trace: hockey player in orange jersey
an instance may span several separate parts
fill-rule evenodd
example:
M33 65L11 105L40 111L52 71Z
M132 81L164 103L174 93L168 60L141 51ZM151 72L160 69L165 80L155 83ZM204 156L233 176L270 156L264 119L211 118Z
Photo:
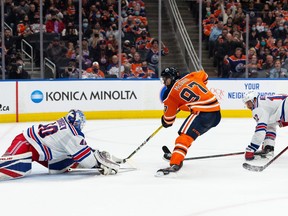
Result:
M158 170L156 176L168 175L171 172L176 172L180 170L183 164L183 161L191 144L200 136L212 128L218 125L221 119L220 105L215 96L206 86L208 78L208 75L202 70L196 72L192 72L186 75L181 78L177 69L173 67L168 67L162 71L161 75L164 84L167 88L162 97L164 105L164 113L161 119L163 127L166 128L172 126L176 118L176 115L179 110L185 111L189 111L190 115L184 121L178 132L179 136L175 139L175 146L170 161L170 167Z

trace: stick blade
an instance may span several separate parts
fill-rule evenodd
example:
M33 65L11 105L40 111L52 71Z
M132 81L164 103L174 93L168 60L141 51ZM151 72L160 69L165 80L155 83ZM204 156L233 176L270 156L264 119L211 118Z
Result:
M122 164L126 162L126 159L121 159L113 155L112 156L112 160L117 163L120 164Z
M243 169L244 168L250 171L259 172L263 171L265 168L265 166L260 166L252 165L247 163L243 163L242 167L243 165Z

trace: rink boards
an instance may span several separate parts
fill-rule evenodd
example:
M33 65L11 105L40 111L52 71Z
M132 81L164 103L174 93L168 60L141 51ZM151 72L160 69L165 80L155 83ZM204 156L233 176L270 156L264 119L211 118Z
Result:
M21 81L1 81L0 104L0 122L13 122L53 120L64 115L70 109L80 109L84 111L88 119L154 118L160 118L163 112L163 105L160 98L160 93L163 85L159 79L147 80L124 80L110 79L108 80L49 80L41 81L37 80ZM215 79L211 79L208 83L208 88L215 94L221 105L222 113L222 117L250 117L252 113L247 110L242 102L243 94L248 91L253 90L263 95L273 95L277 93L288 93L287 79L279 79L271 80L264 79L260 80L250 79L229 80ZM180 112L177 117L185 117L188 113Z

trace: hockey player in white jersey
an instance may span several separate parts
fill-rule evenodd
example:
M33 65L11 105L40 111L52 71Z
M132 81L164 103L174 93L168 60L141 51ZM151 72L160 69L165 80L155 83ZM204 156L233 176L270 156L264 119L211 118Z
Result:
M272 155L273 157L275 143L276 133L277 126L282 127L288 126L288 100L286 100L287 96L282 94L270 96L262 96L257 93L253 91L251 91L244 95L243 100L248 109L252 110L252 114L257 123L254 134L252 138L251 143L246 147L245 156L245 160L253 160L255 153L259 148L262 144L262 150L258 152L261 155Z
M15 137L10 146L2 157L0 157L0 179L10 179L23 177L31 172L31 162L36 161L49 169L49 173L52 174L67 172L69 168L100 168L100 172L105 175L116 174L119 168L119 164L115 163L110 157L109 153L95 150L88 146L85 140L85 137L82 131L86 121L86 119L82 111L78 110L70 110L66 116L55 121L44 125L42 124L34 125Z

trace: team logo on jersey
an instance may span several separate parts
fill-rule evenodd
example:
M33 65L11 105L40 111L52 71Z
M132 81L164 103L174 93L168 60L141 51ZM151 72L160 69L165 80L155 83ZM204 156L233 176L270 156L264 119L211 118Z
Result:
M32 92L31 95L31 100L35 103L39 103L43 100L44 96L42 92L40 90L36 90Z

